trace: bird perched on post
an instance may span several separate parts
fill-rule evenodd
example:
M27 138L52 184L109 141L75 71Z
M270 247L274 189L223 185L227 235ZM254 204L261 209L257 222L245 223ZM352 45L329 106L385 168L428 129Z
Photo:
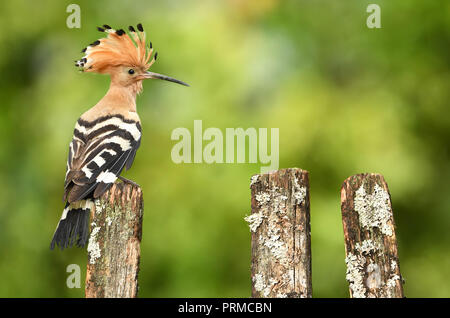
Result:
M188 86L186 83L164 75L147 71L157 59L157 52L152 56L153 50L151 42L147 47L145 34L142 25L138 24L136 29L130 25L128 34L123 29L115 30L107 25L97 28L101 32L105 32L107 36L94 42L81 52L86 54L74 64L84 72L92 72L110 75L111 81L110 88L104 97L93 107L84 113L78 120L75 126L73 138L70 144L65 181L64 200L66 204L50 245L51 250L57 245L62 249L76 245L83 248L88 241L90 212L94 205L94 200L108 190L118 178L125 182L131 182L120 175L124 167L128 170L132 164L141 140L141 129L140 120L136 110L136 97L142 90L142 80L147 79L161 79Z

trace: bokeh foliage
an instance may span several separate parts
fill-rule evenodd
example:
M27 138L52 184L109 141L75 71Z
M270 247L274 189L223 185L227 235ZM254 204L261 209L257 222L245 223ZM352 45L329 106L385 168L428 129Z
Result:
M124 175L140 184L144 191L145 209L139 294L143 297L246 297L250 295L250 234L243 217L250 213L250 176L260 171L258 164L174 164L170 158L172 129L179 127L193 128L193 120L201 119L205 127L278 127L280 131L280 168L299 167L310 171L313 272L313 292L315 297L348 297L348 286L345 280L344 248L339 199L340 185L346 177L359 172L381 172L389 183L397 226L401 270L406 280L405 293L408 297L450 297L450 168L449 63L450 1L376 1L381 7L382 29L369 29L365 26L367 1L299 1L256 0L248 1L78 1L82 15L82 29L68 29L66 7L73 1L2 1L0 13L0 106L0 187L0 270L2 277L0 297L83 297L83 289L68 289L65 285L67 264L79 264L84 272L86 260L86 250L50 251L48 247L63 206L61 201L67 151L76 118L103 97L109 81L106 76L78 73L72 62L81 56L80 50L100 36L95 27L105 23L119 28L142 22L160 57L152 70L176 77L191 84L190 88L155 81L144 83L145 91L137 100L143 127L142 144L132 169Z

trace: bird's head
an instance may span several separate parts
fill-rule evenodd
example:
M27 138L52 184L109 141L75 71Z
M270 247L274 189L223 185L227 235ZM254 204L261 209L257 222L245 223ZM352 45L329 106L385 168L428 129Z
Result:
M93 72L107 74L111 75L111 80L114 84L130 88L138 92L142 90L142 81L145 79L160 79L176 83L187 86L189 85L181 81L168 76L148 71L157 58L157 53L153 54L153 49L151 41L147 47L145 33L141 24L138 24L136 29L130 25L128 34L123 29L115 30L106 24L98 28L98 30L107 34L107 36L92 43L81 51L86 54L79 60L77 60L75 66L80 67L82 72Z

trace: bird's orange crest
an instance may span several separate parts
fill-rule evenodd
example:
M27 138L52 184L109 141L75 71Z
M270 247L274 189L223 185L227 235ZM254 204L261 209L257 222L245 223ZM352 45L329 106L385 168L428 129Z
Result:
M137 67L146 70L156 61L157 52L150 61L153 51L151 41L147 47L145 33L141 24L138 24L136 29L132 26L129 27L129 34L122 29L116 30L107 25L103 25L103 27L98 27L99 31L107 33L107 36L92 43L81 51L86 54L79 60L77 60L75 66L81 67L82 71L90 72L103 73L110 67L122 65Z

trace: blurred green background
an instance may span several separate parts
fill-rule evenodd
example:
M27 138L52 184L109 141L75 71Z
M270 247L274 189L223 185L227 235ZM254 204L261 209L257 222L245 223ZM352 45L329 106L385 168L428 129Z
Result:
M250 232L243 218L250 213L250 176L260 172L260 164L174 164L171 159L171 131L179 126L193 130L193 120L202 119L204 128L273 127L280 129L280 168L299 167L310 171L313 272L313 297L348 297L348 286L345 277L343 230L340 216L340 186L344 179L355 173L374 172L383 174L390 187L397 230L401 271L406 280L405 289L406 297L450 297L450 166L449 65L450 1L376 1L381 7L381 29L368 29L366 7L371 1L279 1L275 0L229 1L109 1L76 1L81 7L81 29L68 29L66 7L73 1L3 1L0 13L0 101L0 164L0 249L0 297L83 297L86 250L49 251L49 243L63 208L62 196L68 146L76 119L105 94L110 81L106 76L78 73L72 62L81 57L81 49L101 36L95 27L106 23L118 28L142 22L160 57L151 70L176 77L191 84L189 89L163 81L147 81L137 104L143 126L143 140L133 167L124 175L140 184L144 191L145 205L140 281L140 297L249 297L251 292L250 269ZM79 263L83 273L81 290L66 288L66 265Z

